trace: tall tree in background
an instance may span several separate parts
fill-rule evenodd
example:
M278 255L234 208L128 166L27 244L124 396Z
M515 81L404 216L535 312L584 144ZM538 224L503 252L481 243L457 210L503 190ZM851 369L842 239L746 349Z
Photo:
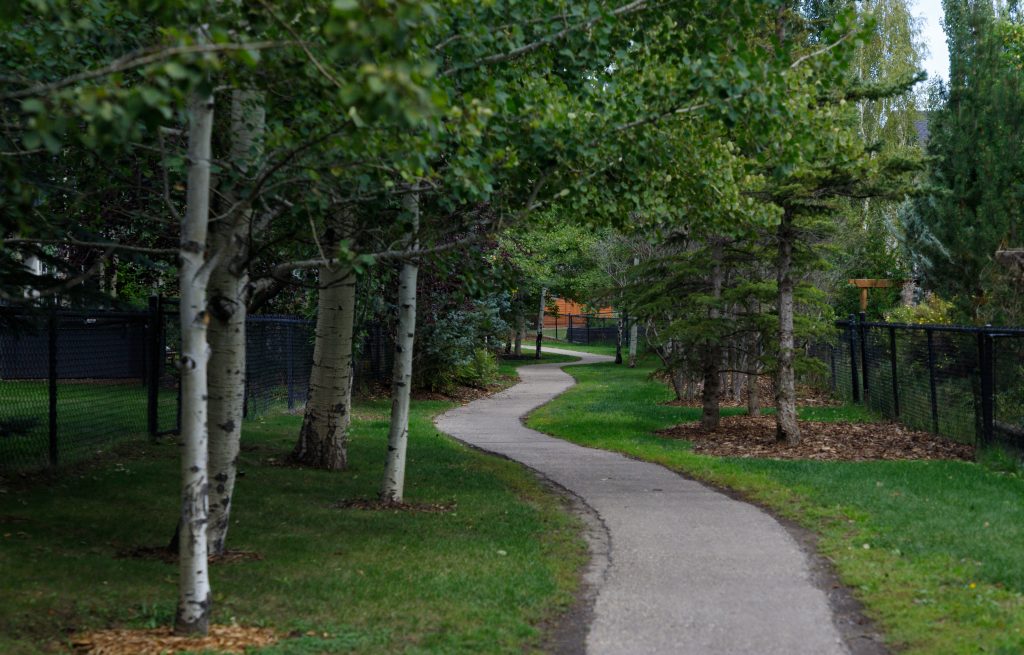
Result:
M955 301L962 319L991 322L1022 319L1012 315L1007 289L1012 289L1003 270L992 258L1002 242L1019 243L1022 227L1024 163L1024 74L1019 61L1021 25L1019 15L995 8L989 1L945 0L945 26L950 54L950 83L933 85L930 101L928 153L934 157L927 180L930 193L916 200L905 216L908 245L921 272L923 286Z

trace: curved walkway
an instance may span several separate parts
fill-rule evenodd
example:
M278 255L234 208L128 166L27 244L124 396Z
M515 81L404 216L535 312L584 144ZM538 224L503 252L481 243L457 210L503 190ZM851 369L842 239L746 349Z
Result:
M520 418L574 385L573 379L560 368L566 364L543 364L519 368L522 382L501 393L449 411L436 420L437 428L468 444L519 461L572 492L597 513L609 536L608 566L596 584L596 598L585 650L590 655L621 654L826 655L847 653L833 622L826 595L813 584L807 556L779 523L758 508L733 499L654 464L641 462L610 452L582 447L526 428ZM583 364L611 360L604 356L548 349L555 352L579 356Z

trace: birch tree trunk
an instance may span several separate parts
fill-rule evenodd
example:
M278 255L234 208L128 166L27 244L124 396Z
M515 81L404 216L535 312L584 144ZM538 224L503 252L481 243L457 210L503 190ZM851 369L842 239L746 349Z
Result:
M628 362L628 368L635 368L637 364L637 350L638 328L635 317L630 327L629 357ZM634 266L639 265L639 256L634 256Z
M347 443L351 404L353 327L356 287L354 271L337 265L333 267L323 266L319 269L320 284L313 361L309 383L309 393L299 437L291 455L294 460L311 467L328 470L343 470L347 465Z
M213 121L213 96L196 94L189 98L188 174L186 210L182 219L179 259L180 323L181 333L181 435L182 443L181 474L181 513L179 525L179 595L175 619L175 633L181 635L205 635L208 631L212 597L208 574L207 543L208 498L207 367L209 352L207 341L207 272L205 250L209 219L211 140Z
M392 386L392 404L388 440L387 460L380 495L382 500L393 502L402 502L404 494L404 484L409 425L409 413L416 315L418 264L416 260L410 259L404 262L399 276L398 307L398 322L395 346L394 371ZM418 197L414 194L407 194L403 199L404 208L412 214L413 229L409 249L414 251L417 247L416 234L419 227L419 208Z
M541 287L537 326L535 353L535 359L541 359L545 308L546 288Z
M793 243L795 238L791 212L785 211L778 229L778 262L777 267L779 335L779 344L778 367L775 394L777 439L791 445L799 444L800 436L796 408L794 360L794 308Z
M704 430L713 430L718 427L720 418L719 401L721 386L720 372L722 360L722 349L718 334L714 334L711 339L705 342L705 349L702 359L703 388L702 395L702 412L701 423ZM722 292L722 243L720 239L716 239L712 246L711 254L712 264L709 281L715 304L709 309L709 317L717 328L717 321L721 315L717 304Z
M247 208L211 226L211 243L222 259L211 275L209 290L210 319L208 337L212 352L208 370L209 402L208 407L210 502L208 532L209 555L224 554L237 469L244 405L246 377L246 325L248 296L250 291L247 258L249 242L253 228L253 211ZM265 123L265 111L257 93L235 90L232 95L231 116L231 159L242 172L248 171L259 155ZM238 199L232 189L224 193L229 203L235 203Z

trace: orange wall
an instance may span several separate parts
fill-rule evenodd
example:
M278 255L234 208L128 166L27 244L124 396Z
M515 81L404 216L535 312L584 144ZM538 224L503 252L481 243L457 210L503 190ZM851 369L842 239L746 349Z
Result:
M583 306L575 301L561 298L555 298L555 314L552 314L550 310L545 314L545 327L554 327L556 323L556 315L558 316L558 325L565 325L566 321L565 316L569 314L582 314L586 313ZM600 315L609 315L613 314L613 310L610 306L602 309L597 313Z

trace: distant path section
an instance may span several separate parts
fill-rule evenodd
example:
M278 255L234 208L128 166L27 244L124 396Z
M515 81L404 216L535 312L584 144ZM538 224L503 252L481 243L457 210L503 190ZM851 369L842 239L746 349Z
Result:
M833 622L826 594L813 583L809 559L783 526L765 512L682 477L658 465L636 461L614 453L578 446L524 427L520 418L573 386L575 380L561 369L566 364L543 364L518 368L522 381L504 392L446 412L435 421L438 429L470 445L517 460L573 493L596 513L608 535L599 557L606 558L597 580L592 581L596 591L591 624L580 650L592 655L696 654L746 655L836 655L848 653ZM612 360L606 356L549 349L553 353L579 356L581 365Z

